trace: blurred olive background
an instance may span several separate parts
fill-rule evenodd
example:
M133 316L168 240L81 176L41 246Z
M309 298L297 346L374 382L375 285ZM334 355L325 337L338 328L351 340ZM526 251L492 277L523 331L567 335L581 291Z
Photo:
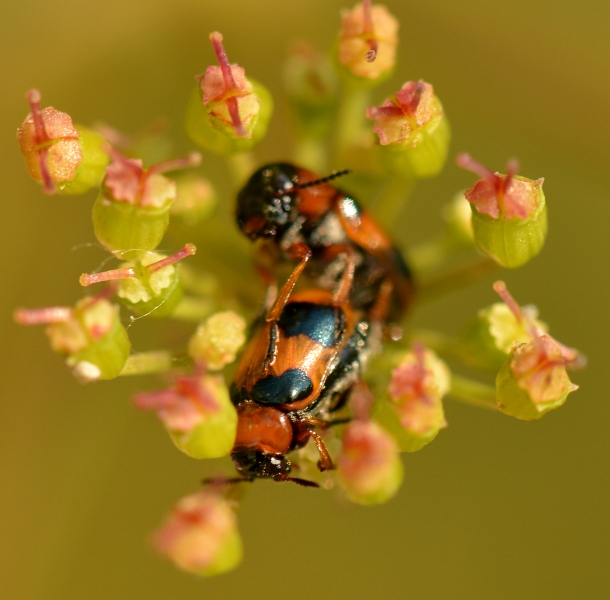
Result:
M338 29L341 0L280 1L55 0L3 3L0 14L2 215L0 243L2 249L0 455L0 598L11 600L57 599L334 598L593 599L610 597L609 528L608 276L610 93L610 3L567 0L430 0L426 3L388 0L389 9L401 19L400 61L394 80L377 93L380 100L408 79L424 78L435 86L453 126L452 156L464 149L494 169L503 170L507 157L518 156L525 177L545 177L551 229L543 254L521 270L501 274L520 303L536 303L556 338L587 353L590 366L572 378L581 386L563 408L532 424L447 401L449 428L421 452L404 456L406 481L396 500L375 509L349 505L333 493L267 483L253 485L238 515L247 553L239 571L207 581L180 573L150 550L145 541L176 499L196 489L207 468L175 451L153 415L135 413L129 399L135 390L158 385L155 380L129 379L84 386L76 382L49 349L42 328L18 328L10 318L14 307L70 304L81 295L77 276L95 267L103 255L99 249L70 249L95 241L89 217L94 196L48 198L29 180L15 140L15 130L28 112L24 92L35 85L42 91L43 103L70 113L78 123L106 122L133 133L162 115L172 120L177 153L191 148L181 129L182 115L195 76L215 61L206 35L215 28L224 34L229 57L270 88L278 103L271 130L259 153L260 160L287 159L291 148L280 93L281 67L288 43L297 36L328 46ZM438 206L475 179L454 166L452 157L440 178L418 185L404 230L404 239L420 242L439 228ZM481 307L495 301L488 279L429 304L416 315L417 323L454 332ZM221 187L223 174L209 159Z

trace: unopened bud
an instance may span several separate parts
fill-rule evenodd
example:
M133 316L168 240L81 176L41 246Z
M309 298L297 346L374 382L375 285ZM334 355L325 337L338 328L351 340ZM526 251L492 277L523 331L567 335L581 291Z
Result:
M245 77L245 70L236 64L231 65L223 45L223 36L216 31L209 35L220 66L209 66L204 76L197 78L199 83L191 97L186 115L186 131L193 141L203 148L218 154L225 155L251 150L265 136L273 108L273 103L270 93L259 83Z
M403 480L403 469L394 440L380 425L370 420L354 420L345 429L342 448L337 460L337 470L338 480L351 500L359 504L368 505L384 503L396 494Z
M449 125L439 100L434 94L432 86L422 81L405 83L399 91L380 106L367 108L367 117L375 120L373 131L378 135L383 154L383 162L392 173L405 177L418 179L437 175L444 165L450 140Z
M66 364L77 377L85 381L114 378L119 375L130 353L130 342L126 331L120 320L118 308L104 298L86 297L77 303L73 309L66 307L58 307L34 310L18 310L15 315L16 321L21 324L47 324L46 332L53 350L66 357Z
M347 10L342 11L341 17L342 21L338 42L338 56L340 64L344 66L349 74L363 81L371 81L377 84L388 77L393 70L398 39L397 35L399 24L383 5L371 5L371 0L364 0L361 4L357 4L351 11Z
M441 398L450 390L450 372L446 365L432 351L424 349L422 345L416 345L414 351L407 354L397 367L392 372L392 379L389 386L389 401L380 401L376 407L375 417L393 436L397 442L401 451L413 452L418 450L433 440L441 429L447 426Z
M495 173L474 160L467 154L459 154L457 161L459 166L474 172L482 177L476 184L464 193L471 205L473 230L477 245L497 263L508 268L516 268L526 263L540 252L544 244L547 231L547 215L545 197L542 189L543 179L533 180L515 175L518 167L516 161L509 161L506 175Z
M237 428L237 412L230 400L227 388L222 377L202 374L177 377L173 387L165 390L137 394L133 399L137 408L157 411L157 415L167 430L174 444L183 452L189 456L197 459L222 457L229 454L234 445Z
M207 318L198 328L189 343L189 353L194 359L203 361L210 370L220 370L235 360L236 354L245 341L245 335L246 323L242 317L231 311L216 313Z
M227 501L217 494L212 492L202 491L183 498L178 502L164 524L155 534L154 543L157 550L168 558L181 569L202 576L214 576L234 569L241 561L243 552L241 538L238 531L235 513Z
M107 169L101 192L93 207L93 220L96 237L104 246L120 257L126 259L135 259L145 252L154 250L161 241L169 223L169 214L171 206L177 195L175 182L162 175L162 172L192 167L199 165L202 157L195 153L182 158L160 163L148 169L143 168L142 161L126 158L114 151L113 162Z

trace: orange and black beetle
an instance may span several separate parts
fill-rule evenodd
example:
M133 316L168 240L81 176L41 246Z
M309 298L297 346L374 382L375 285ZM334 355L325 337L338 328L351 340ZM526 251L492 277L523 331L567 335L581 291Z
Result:
M268 164L256 171L238 194L236 216L238 226L251 240L264 239L269 241L262 246L259 262L293 259L302 259L308 249L311 253L313 263L308 272L322 288L331 289L335 285L346 254L352 253L356 267L354 281L350 295L350 302L355 309L371 310L383 286L390 289L389 301L384 314L380 315L382 320L398 320L409 305L413 292L412 278L409 270L398 250L368 212L364 211L355 200L328 183L339 174L320 179L314 173L287 163ZM259 268L264 277L272 281L272 269L260 263Z
M353 261L349 259L335 293L317 288L290 294L307 261L304 257L284 286L272 308L254 325L250 340L240 360L231 389L231 397L238 410L237 436L231 455L236 469L246 479L261 477L293 481L305 485L312 483L288 476L292 466L286 455L290 451L303 446L311 437L317 445L321 458L318 464L321 471L334 467L332 461L315 427L328 427L330 415L342 402L347 392L359 379L362 368L369 354L376 349L379 327L371 323L362 311L354 311L348 300L354 273Z

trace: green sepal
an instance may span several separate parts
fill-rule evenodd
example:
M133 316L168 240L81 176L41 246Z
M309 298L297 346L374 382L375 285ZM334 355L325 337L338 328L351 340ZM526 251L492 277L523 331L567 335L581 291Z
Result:
M162 208L148 206L142 207L123 201L118 201L107 199L103 189L95 201L93 209L93 217L94 231L97 238L105 247L123 259L131 260L135 259L145 252L154 250L161 241L169 223L171 202L167 202Z
M420 435L405 428L401 425L399 417L386 398L381 398L375 403L373 415L373 419L389 433L394 439L398 447L401 452L414 452L421 449L436 438L440 429L437 429L425 435Z
M75 195L82 194L95 187L99 187L109 163L109 157L103 149L105 142L104 138L96 132L83 126L77 125L75 127L79 134L79 144L82 154L82 163L77 167L74 178L70 181L58 185L58 194Z
M241 562L243 558L243 543L239 532L235 530L230 533L221 546L212 562L204 568L193 572L197 575L204 577L209 577L218 575L235 569Z
M479 213L471 203L472 213L472 222L475 241L478 247L500 265L507 268L516 268L525 264L540 252L544 244L547 232L547 212L544 194L541 188L539 189L540 199L539 204L535 212L528 219L500 218L494 219L488 215ZM523 179L518 176L514 179Z
M433 119L422 127L418 128L406 142L388 144L384 146L380 146L381 158L386 169L392 173L409 179L421 179L435 176L441 171L445 163L450 142L451 134L448 120L442 113L442 108L439 108L441 115Z
M506 414L517 418L523 420L529 421L539 419L546 413L563 405L573 388L568 385L565 392L559 398L546 402L533 402L528 392L520 388L517 381L512 372L510 366L510 359L501 368L496 378L496 387L497 401L499 409Z
M215 386L211 394L221 407L217 412L206 414L203 421L189 432L183 432L169 431L170 436L177 448L189 456L196 459L219 458L228 455L232 449L235 442L237 427L237 412L229 397L228 391L222 377L215 377L207 376L205 385Z
M127 331L120 321L117 308L115 316L110 330L98 340L92 340L89 346L67 357L66 362L67 366L71 368L82 362L90 363L96 366L100 371L99 379L106 380L116 378L122 370L130 353L131 346ZM74 315L78 318L76 311ZM84 325L82 330L86 331Z
M185 129L192 141L202 148L216 154L225 156L237 153L250 151L265 137L273 111L273 98L267 89L260 83L248 77L253 89L252 93L259 99L259 110L248 129L252 134L251 138L238 137L232 128L210 114L202 101L202 90L198 83L192 93L187 108L185 118Z

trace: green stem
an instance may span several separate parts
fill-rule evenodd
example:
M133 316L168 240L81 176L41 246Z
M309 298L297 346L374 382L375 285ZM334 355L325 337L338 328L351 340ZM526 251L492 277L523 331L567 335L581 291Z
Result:
M198 322L206 318L214 312L217 308L217 303L211 298L199 298L184 296L171 314L171 318L179 320Z
M450 396L465 403L494 410L498 410L495 387L490 386L458 375L452 374L451 383Z
M164 372L174 367L174 359L171 353L166 351L154 351L130 355L127 360L119 376L128 376Z
M338 120L336 128L335 150L336 158L336 162L342 162L347 150L352 146L358 145L363 136L366 109L370 102L370 91L367 89L361 89L346 86L341 96L338 112Z
M465 263L438 275L427 277L422 277L419 281L418 301L426 301L439 295L452 291L457 288L477 280L497 269L498 265L493 260L486 256L479 256L474 260Z
M401 221L401 215L414 188L415 180L393 176L387 181L380 194L374 201L373 205L375 215L380 223L390 231L398 238L402 234Z

